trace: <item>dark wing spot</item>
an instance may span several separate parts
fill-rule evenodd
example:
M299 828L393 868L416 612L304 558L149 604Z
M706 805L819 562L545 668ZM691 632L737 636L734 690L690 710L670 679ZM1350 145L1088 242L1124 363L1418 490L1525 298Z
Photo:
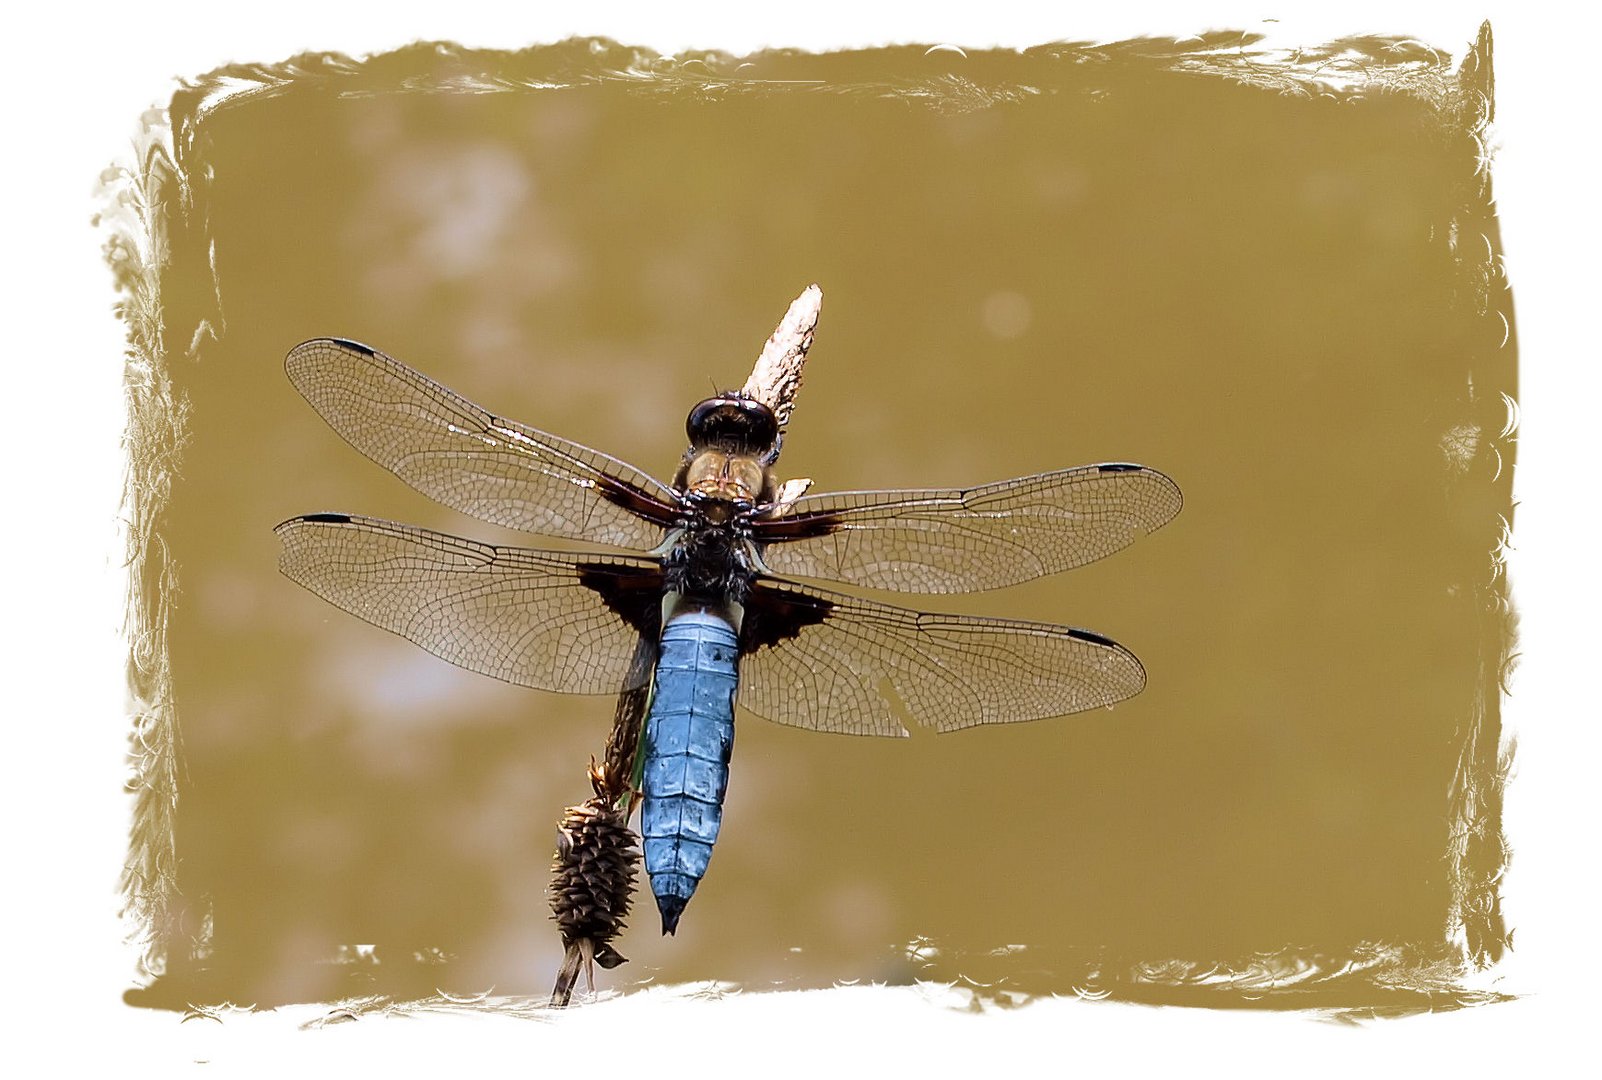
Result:
M1121 651L1127 651L1119 643L1112 639L1090 631L1074 628L1065 628L1068 636L1095 644L1115 649Z
M1139 464L1125 463L1105 463L1097 466L1098 471L1105 473L1116 473L1142 471L1145 467Z
M351 340L335 337L327 340L370 357L375 357L381 355L374 349L362 343Z
M295 521L345 524L352 520L350 515L338 513L314 513L301 516L290 520Z

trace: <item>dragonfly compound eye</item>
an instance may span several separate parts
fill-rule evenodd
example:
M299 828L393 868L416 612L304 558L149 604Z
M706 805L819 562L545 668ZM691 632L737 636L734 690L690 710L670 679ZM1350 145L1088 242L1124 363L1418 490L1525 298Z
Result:
M778 425L773 412L765 405L753 399L729 395L711 398L698 403L689 414L686 427L692 446L699 449L715 446L724 447L739 453L759 453L771 446L778 436Z

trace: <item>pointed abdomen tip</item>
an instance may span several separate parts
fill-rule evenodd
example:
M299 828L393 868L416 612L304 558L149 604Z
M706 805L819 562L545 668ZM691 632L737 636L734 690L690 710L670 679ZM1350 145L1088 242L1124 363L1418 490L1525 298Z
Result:
M678 922L686 903L684 899L674 896L658 896L657 901L662 920L662 931L664 936L675 935Z

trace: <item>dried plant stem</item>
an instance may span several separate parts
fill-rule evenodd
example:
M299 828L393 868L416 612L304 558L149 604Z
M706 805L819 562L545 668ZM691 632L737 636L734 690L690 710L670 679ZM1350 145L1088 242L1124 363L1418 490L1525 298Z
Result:
M822 295L820 287L812 283L793 302L762 350L743 388L743 393L769 406L775 413L781 433L785 430L801 383L803 366L812 343L821 307Z

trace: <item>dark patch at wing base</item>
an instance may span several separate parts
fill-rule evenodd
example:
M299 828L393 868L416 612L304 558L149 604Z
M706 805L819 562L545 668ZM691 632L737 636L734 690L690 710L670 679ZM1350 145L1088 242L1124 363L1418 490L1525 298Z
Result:
M579 583L597 593L609 609L630 624L646 639L654 642L660 637L664 576L661 568L644 568L603 563L577 564Z
M753 590L747 601L745 618L742 624L741 646L742 654L747 655L797 638L806 627L821 624L834 608L834 604L820 595L796 592L780 592L759 587Z

